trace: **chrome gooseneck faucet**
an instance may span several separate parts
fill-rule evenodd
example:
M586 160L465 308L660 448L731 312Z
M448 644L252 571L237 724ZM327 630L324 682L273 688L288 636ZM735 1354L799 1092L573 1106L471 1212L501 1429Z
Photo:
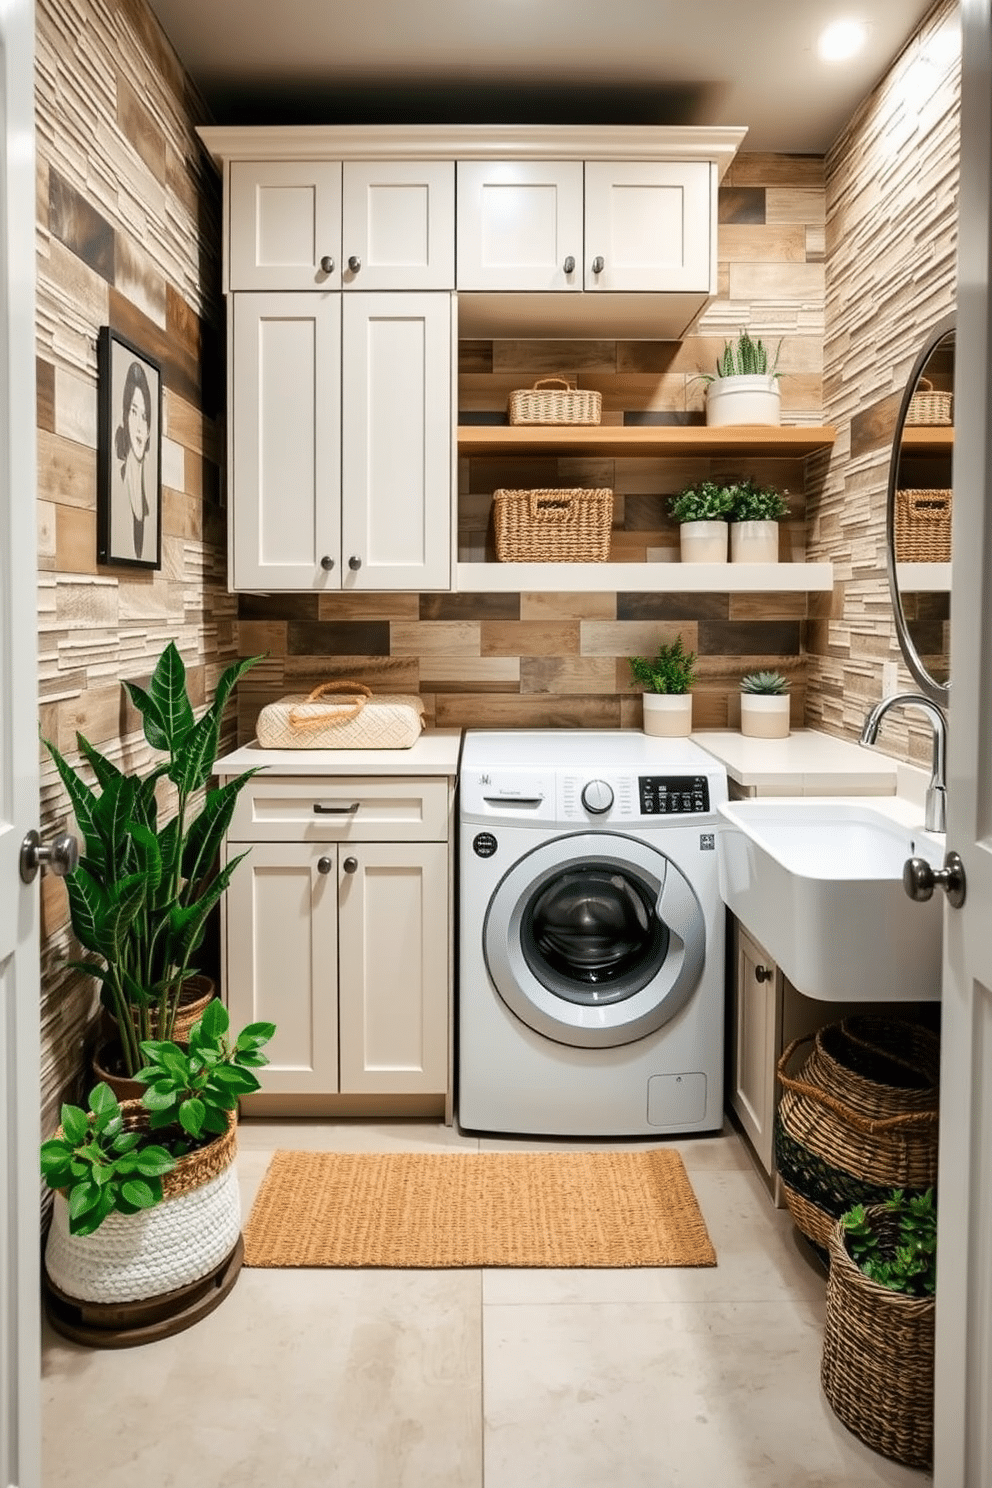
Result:
M926 714L931 722L933 737L931 777L926 790L924 828L929 831L942 832L946 831L946 749L947 727L943 712L936 704L920 694L904 693L884 698L872 708L866 717L861 734L861 744L872 745L876 742L881 722L889 710L896 706L914 708Z

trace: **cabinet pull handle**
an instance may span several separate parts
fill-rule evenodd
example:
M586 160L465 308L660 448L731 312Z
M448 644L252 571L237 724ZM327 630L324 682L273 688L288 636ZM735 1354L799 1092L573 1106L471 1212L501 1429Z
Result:
M361 803L357 801L347 805L327 805L317 802L313 803L313 813L320 815L354 815L359 809Z
M348 260L348 265L349 269L353 274L357 274L361 269L362 265L361 258L355 255L351 255Z
M564 259L563 269L566 274L570 274L575 271L576 263L575 257L573 255L569 255Z
M755 965L755 979L759 984L771 979L773 975L773 971L761 964Z
M329 856L324 855L319 858L317 864L317 872L325 876L331 872L333 865L333 859Z
M358 860L354 857L350 856L344 859L343 866L345 873L349 874L353 874L357 871L358 865Z
M601 256L596 256L592 262L592 270L594 274L601 274L605 266L605 259Z
M362 566L362 561L360 557L356 555L352 555L349 559L349 568L353 571L358 571Z
M334 271L335 265L333 257L326 255L321 257L319 265L321 270L324 274L330 275Z
M320 560L320 566L324 571L329 572L335 567L335 561L333 557L329 555L323 555Z

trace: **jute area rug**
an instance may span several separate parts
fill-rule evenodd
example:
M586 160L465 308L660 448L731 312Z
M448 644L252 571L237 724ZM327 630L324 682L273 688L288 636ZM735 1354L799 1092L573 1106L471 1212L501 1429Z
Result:
M273 1156L244 1232L245 1264L250 1267L382 1267L405 1268L512 1267L695 1267L716 1265L716 1256L680 1156L669 1150L611 1152L350 1154L280 1151Z

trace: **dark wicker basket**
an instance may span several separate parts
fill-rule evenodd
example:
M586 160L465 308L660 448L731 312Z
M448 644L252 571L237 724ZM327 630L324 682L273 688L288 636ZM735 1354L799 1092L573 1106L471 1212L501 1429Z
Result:
M797 1228L825 1256L834 1221L855 1203L875 1204L888 1197L895 1186L917 1194L936 1184L937 1165L939 1040L929 1029L899 1020L859 1015L819 1030L798 1078L788 1071L795 1052L811 1038L797 1039L784 1051L777 1069L783 1092L775 1122L775 1154L784 1196Z
M820 1380L828 1400L843 1424L874 1450L896 1461L922 1469L931 1465L933 1447L934 1351L935 1299L919 1298L885 1288L864 1275L847 1252L842 1225L835 1224L829 1239L830 1272L827 1287L825 1328ZM883 1209L872 1207L868 1211L883 1246L898 1233L898 1218Z

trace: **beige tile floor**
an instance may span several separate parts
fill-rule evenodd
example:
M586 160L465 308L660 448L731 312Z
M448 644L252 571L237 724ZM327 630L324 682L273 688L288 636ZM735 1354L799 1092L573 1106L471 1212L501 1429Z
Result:
M138 1349L100 1352L73 1345L45 1329L43 1374L44 1488L304 1488L681 1488L873 1488L877 1485L927 1485L929 1477L879 1458L848 1433L834 1417L818 1385L825 1282L798 1246L787 1213L775 1210L738 1136L729 1129L719 1136L678 1142L717 1251L716 1269L590 1271L243 1271L233 1292L213 1314L180 1336ZM279 1147L356 1150L507 1149L523 1143L476 1138L442 1126L253 1122L241 1126L239 1167L246 1214L272 1151Z

